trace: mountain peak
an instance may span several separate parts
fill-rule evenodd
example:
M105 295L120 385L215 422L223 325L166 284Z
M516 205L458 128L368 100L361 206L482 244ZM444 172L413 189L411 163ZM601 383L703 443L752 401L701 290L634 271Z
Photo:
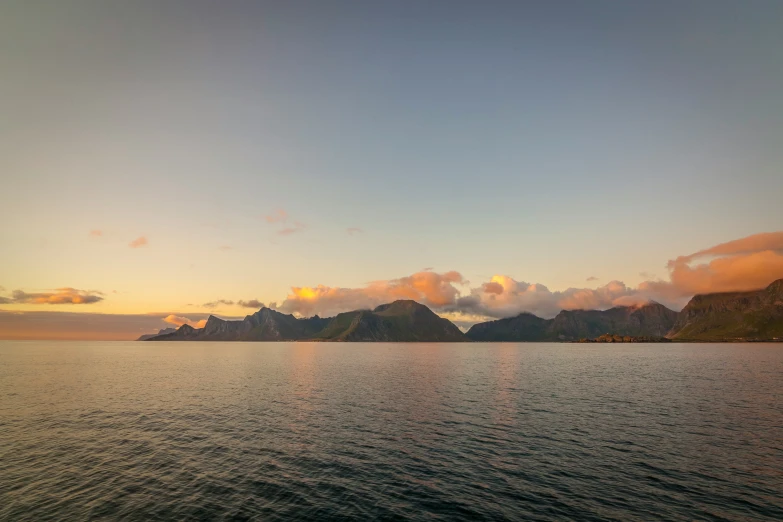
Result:
M400 299L395 301L377 306L372 312L374 313L389 312L389 311L396 312L401 312L422 309L430 309L426 306L411 299Z

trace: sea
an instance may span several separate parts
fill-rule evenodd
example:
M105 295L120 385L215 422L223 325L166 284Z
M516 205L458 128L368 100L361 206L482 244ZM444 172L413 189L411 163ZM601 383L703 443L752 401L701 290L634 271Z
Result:
M0 521L76 520L470 520L783 520L783 344L586 344L204 343L1 341L0 346Z

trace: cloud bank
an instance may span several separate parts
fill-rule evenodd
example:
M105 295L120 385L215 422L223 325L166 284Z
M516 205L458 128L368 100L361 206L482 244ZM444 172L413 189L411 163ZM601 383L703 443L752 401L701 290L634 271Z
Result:
M455 302L460 293L456 286L465 284L462 275L454 271L441 274L422 271L409 276L390 280L372 282L362 288L344 288L321 285L314 287L293 287L291 293L279 307L282 312L295 313L306 316L315 314L330 315L349 310L362 309L370 309L384 303L399 299L412 299L434 308L440 308Z
M498 274L476 287L465 289L467 283L459 272L438 273L426 270L402 278L372 282L361 288L345 288L320 285L313 287L294 287L280 307L282 311L304 315L330 315L348 310L372 308L380 304L398 299L414 299L452 317L462 315L481 318L501 318L528 312L544 317L552 317L564 309L605 309L615 306L637 306L654 300L677 310L681 309L694 294L758 289L783 276L783 231L753 235L682 256L668 262L669 280L647 280L632 288L618 279L596 288L570 288L560 291L552 291L544 285L517 280L507 275Z
M12 303L17 304L48 304L52 305L69 304L91 304L99 302L103 300L102 293L97 291L86 291L68 287L59 288L52 292L28 293L21 290L17 290L12 293L12 298L0 298L0 303L8 304Z

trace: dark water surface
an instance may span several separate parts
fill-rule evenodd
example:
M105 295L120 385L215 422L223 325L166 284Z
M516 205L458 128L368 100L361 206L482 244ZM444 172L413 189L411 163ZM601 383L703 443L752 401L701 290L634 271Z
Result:
M411 344L0 342L0 520L246 520L406 519L421 520L634 520L783 520L783 345L739 345Z

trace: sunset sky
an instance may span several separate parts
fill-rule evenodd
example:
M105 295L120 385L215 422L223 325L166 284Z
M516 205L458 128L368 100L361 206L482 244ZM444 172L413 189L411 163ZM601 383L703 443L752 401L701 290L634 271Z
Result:
M326 315L404 297L416 299L462 323L528 311L550 317L562 308L603 308L653 299L679 310L694 293L759 288L783 275L783 1L538 2L222 2L10 1L0 7L0 337L126 338L209 316L242 317L265 304L298 315Z

